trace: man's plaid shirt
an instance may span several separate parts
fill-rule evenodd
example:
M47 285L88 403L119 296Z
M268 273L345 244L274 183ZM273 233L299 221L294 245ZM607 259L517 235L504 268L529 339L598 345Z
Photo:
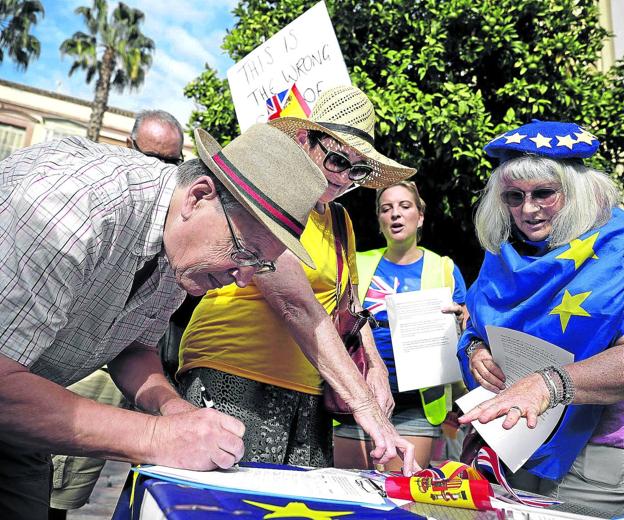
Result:
M175 168L126 148L96 144L82 138L73 137L27 148L16 152L0 163L0 353L28 367L34 373L63 385L75 382L111 360L133 341L154 347L164 332L171 314L179 306L184 296L163 253L163 230L169 203L175 188ZM149 259L158 254L158 268L127 302L135 273Z

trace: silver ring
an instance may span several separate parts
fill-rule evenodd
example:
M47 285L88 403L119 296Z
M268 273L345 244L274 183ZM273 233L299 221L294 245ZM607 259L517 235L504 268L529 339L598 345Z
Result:
M507 413L508 415L510 411L514 409L518 411L521 417L523 416L523 412L521 408L519 406L513 405L515 406L511 406L508 410Z

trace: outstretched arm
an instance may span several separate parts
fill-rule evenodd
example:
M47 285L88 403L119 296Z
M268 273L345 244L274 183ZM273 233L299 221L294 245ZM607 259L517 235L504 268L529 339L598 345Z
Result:
M389 376L387 368L377 349L370 325L367 323L361 330L362 341L368 360L369 368L366 380L383 412L389 417L391 417L395 405L389 382ZM353 285L354 306L357 311L361 311L363 309L358 297L358 292L357 285Z
M30 372L28 368L0 354L0 402L3 412L0 416L0 437L10 442L60 454L69 454L166 465L190 469L206 470L230 467L242 457L244 450L242 439L245 427L237 420L211 409L198 409L164 417L150 415L109 406L81 397L62 387Z
M572 379L575 390L574 404L610 404L624 400L624 337L620 337L614 346L588 359L563 366ZM462 424L477 420L482 423L487 423L503 415L507 415L502 427L508 429L514 426L521 417L526 417L528 426L533 429L537 423L537 417L546 411L550 403L550 394L545 382L539 374L534 373L519 380L494 398L482 403L459 419Z
M412 444L400 437L375 398L375 396L351 360L328 314L315 297L298 259L287 251L278 259L276 272L255 277L255 281L268 303L283 319L289 331L300 346L304 354L319 371L324 380L332 386L350 407L358 424L370 435L376 447L370 454L376 463L385 463L397 456L397 449L404 462L404 473L409 476L419 468L414 458L414 448Z
M140 409L153 414L170 415L176 413L196 410L195 406L183 399L179 395L164 376L159 356L154 348L145 346L138 343L134 343L125 349L112 361L108 365L111 377L127 399Z

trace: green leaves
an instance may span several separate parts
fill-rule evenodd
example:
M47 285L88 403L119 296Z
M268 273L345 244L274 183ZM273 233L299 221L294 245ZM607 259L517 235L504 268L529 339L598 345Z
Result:
M427 204L425 245L455 257L469 279L475 274L482 255L472 228L472 208L494 165L481 148L499 133L535 118L573 121L584 125L605 143L594 163L622 177L624 168L624 68L621 64L605 76L595 68L606 32L599 24L598 3L593 0L363 0L325 0L353 83L367 93L375 106L377 117L376 148L398 161L417 168L416 181ZM235 61L314 4L315 0L241 1L233 12L240 18L224 40L223 47ZM222 139L232 137L238 131L226 83L209 70L185 89L186 94L204 107L193 114L191 123L201 125ZM360 250L381 245L373 212L373 192L363 189L352 192L345 201L352 213Z
M155 48L154 42L142 33L140 26L144 20L143 12L120 2L109 17L107 0L93 0L93 7L80 6L74 12L81 16L90 34L79 31L61 43L60 50L62 54L72 56L74 60L69 72L69 76L77 70L84 70L86 74L86 82L90 83L97 76L94 106L89 123L87 135L91 140L97 140L111 87L121 92L127 88L137 88L143 83L146 72L152 64L152 54ZM98 48L103 48L104 52L98 57Z
M40 52L40 41L29 32L37 22L39 18L44 16L44 9L42 3L38 0L1 0L0 5L0 62L2 62L7 52L9 58L13 60L18 67L25 70L28 66L30 60L39 56Z

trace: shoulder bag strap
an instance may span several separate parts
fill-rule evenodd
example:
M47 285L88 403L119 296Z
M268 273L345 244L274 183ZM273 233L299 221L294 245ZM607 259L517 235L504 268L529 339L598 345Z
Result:
M332 226L333 230L337 264L336 295L336 305L339 305L341 294L341 287L342 273L344 268L344 264L342 252L344 251L346 257L348 260L348 240L346 236L346 220L344 207L340 204L333 201L329 203L332 221ZM349 277L348 285L350 285L350 275Z

